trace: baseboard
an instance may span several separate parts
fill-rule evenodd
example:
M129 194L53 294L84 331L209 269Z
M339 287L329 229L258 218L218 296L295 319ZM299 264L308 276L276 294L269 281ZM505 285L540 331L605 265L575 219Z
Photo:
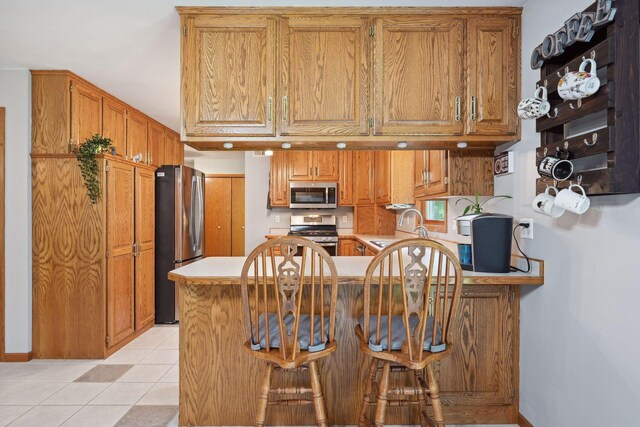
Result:
M521 427L533 427L533 426L520 412L518 415L518 426Z
M31 352L27 353L5 353L3 357L3 362L27 362L33 359L33 354L34 353Z

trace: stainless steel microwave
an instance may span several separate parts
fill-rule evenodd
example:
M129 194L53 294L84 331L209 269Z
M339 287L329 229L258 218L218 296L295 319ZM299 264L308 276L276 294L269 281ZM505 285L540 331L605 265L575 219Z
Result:
M301 209L332 209L337 207L337 183L315 182L290 182L290 193L289 207Z

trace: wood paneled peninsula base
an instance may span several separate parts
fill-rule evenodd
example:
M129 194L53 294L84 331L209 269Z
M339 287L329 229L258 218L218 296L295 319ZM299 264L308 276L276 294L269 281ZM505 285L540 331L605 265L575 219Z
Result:
M169 277L179 284L180 314L180 375L179 424L187 426L200 425L253 425L258 401L258 391L265 367L243 349L244 335L240 286L240 273L245 257L220 257L205 259L169 273ZM455 326L457 346L452 356L437 365L447 424L516 424L518 419L519 337L519 298L521 285L541 285L544 279L542 261L534 261L532 273L493 274L465 272L460 318ZM330 420L333 425L356 425L368 363L359 349L354 329L361 311L364 274L372 257L334 257L340 280L337 309L336 339L338 343L338 350L321 364L321 376ZM315 425L313 409L310 405L294 408L270 407L267 425ZM387 424L418 424L417 414L406 408L390 407L388 411ZM308 372L279 375L284 387L307 381Z

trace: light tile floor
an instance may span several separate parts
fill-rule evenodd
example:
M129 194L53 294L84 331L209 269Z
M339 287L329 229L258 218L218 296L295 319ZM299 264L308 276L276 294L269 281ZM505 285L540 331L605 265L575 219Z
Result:
M0 426L20 426L37 427L60 426L104 427L121 426L178 426L178 326L156 326L105 360L34 360L27 363L0 363Z
M0 363L0 426L51 427L57 426L74 427L117 427L178 426L178 326L156 326L105 360L34 360L27 363ZM484 427L511 427L505 425Z

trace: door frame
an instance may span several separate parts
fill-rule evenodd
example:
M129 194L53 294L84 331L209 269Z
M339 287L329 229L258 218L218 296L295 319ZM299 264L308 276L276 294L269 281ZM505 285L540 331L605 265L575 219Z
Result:
M0 362L5 360L5 113L6 111L4 107L0 107Z

